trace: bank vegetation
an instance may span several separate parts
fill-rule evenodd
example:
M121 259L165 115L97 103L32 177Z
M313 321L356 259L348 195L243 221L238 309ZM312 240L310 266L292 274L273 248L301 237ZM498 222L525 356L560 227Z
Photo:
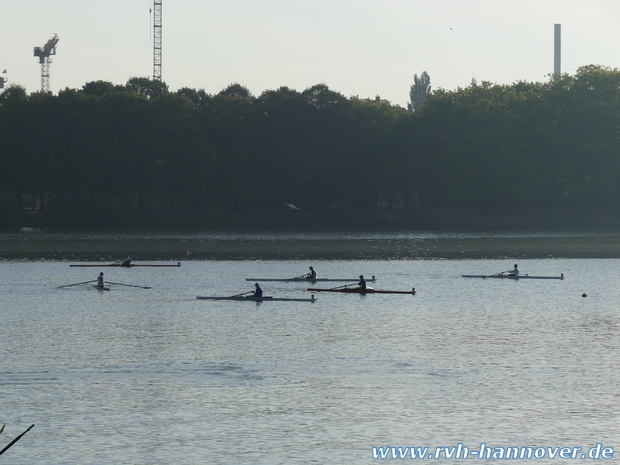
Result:
M0 228L9 229L25 226L64 229L104 228L311 229L407 229L445 225L468 226L483 218L491 226L509 218L523 225L543 218L616 221L620 215L620 71L592 65L580 68L575 75L551 76L547 82L517 82L509 86L484 82L455 90L434 90L413 113L386 100L346 97L322 83L300 92L284 87L254 96L241 84L233 84L215 96L189 87L171 93L164 83L133 77L124 86L101 81L57 93L26 93L22 87L12 86L0 92Z

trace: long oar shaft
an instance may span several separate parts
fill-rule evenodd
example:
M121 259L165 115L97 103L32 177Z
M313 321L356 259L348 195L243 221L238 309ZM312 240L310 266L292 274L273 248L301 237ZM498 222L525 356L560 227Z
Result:
M345 284L347 285L337 286L339 287L330 288L330 290L334 290L342 288L346 288L352 284Z
M29 428L18 436L1 451L0 450L0 455L1 455L18 441L23 436L31 429L36 425L32 424Z
M106 283L111 284L125 286L131 287L135 287L145 289L151 289L151 287L134 285L120 283L110 282L109 281Z
M239 294L228 297L223 297L219 299L214 299L217 300L222 300L237 297L244 296L244 295L252 293L252 291L248 291L250 292L246 292Z
M96 281L98 280L92 280L90 281L89 281L78 283L66 285L60 286L57 288L62 288L66 287L75 286L77 285L91 283Z

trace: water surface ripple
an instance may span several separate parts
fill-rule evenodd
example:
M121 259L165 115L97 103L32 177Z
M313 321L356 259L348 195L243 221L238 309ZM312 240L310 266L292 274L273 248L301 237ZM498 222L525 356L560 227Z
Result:
M33 423L37 425L1 458L14 465L167 464L372 464L372 446L454 446L459 443L475 449L483 442L493 446L618 446L618 387L620 383L620 298L617 259L519 259L522 273L567 277L563 280L526 280L464 279L461 274L487 274L512 268L513 259L411 260L188 260L179 268L70 268L65 261L5 261L0 264L0 363L2 447ZM196 295L231 295L250 290L253 283L244 278L294 276L304 273L311 264L325 277L377 275L376 288L402 290L416 287L417 295L352 295L316 293L318 302L272 302L198 301ZM261 282L268 295L307 298L305 283ZM115 286L103 293L87 285L58 289L60 285L93 280L103 270L109 281L153 287L149 289ZM569 463L544 459L537 463Z

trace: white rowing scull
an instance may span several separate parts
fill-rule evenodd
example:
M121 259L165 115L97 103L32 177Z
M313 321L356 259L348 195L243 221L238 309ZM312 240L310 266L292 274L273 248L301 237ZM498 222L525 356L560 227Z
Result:
M396 291L382 290L376 289L369 287L363 288L359 287L355 288L351 288L345 287L346 288L334 289L308 288L307 291L320 292L350 293L365 294L370 294L374 293L381 294L408 294L415 295L416 293L415 288L412 288L411 291Z
M493 278L516 279L514 280L523 279L555 279L564 280L564 275L563 273L559 276L531 276L526 274L517 276L505 274L485 275L462 275L462 277L467 278L482 278L484 279L489 278Z
M114 267L121 268L144 267L180 267L182 262L177 262L177 264L135 264L123 265L122 263L110 264L72 264L68 266L72 267Z
M254 281L259 282L263 281L276 282L335 282L354 282L359 281L359 278L343 279L319 278L297 277L292 278L246 278L246 281ZM376 277L372 275L372 278L366 279L367 282L376 282Z
M311 298L279 298L268 296L261 297L251 296L239 296L221 297L217 297L197 296L196 298L200 300L225 300L248 301L262 302L265 301L279 301L302 302L314 302L317 300L312 294Z

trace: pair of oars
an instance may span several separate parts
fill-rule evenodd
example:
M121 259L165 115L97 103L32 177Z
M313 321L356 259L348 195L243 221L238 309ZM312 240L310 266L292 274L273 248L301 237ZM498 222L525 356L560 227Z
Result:
M151 289L151 287L134 285L128 284L119 283L111 282L107 282L107 284L121 285L122 286L135 287L145 289ZM92 280L90 281L89 281L77 283L67 285L59 286L59 288L62 288L74 286L82 284L86 284L98 281L96 280Z

